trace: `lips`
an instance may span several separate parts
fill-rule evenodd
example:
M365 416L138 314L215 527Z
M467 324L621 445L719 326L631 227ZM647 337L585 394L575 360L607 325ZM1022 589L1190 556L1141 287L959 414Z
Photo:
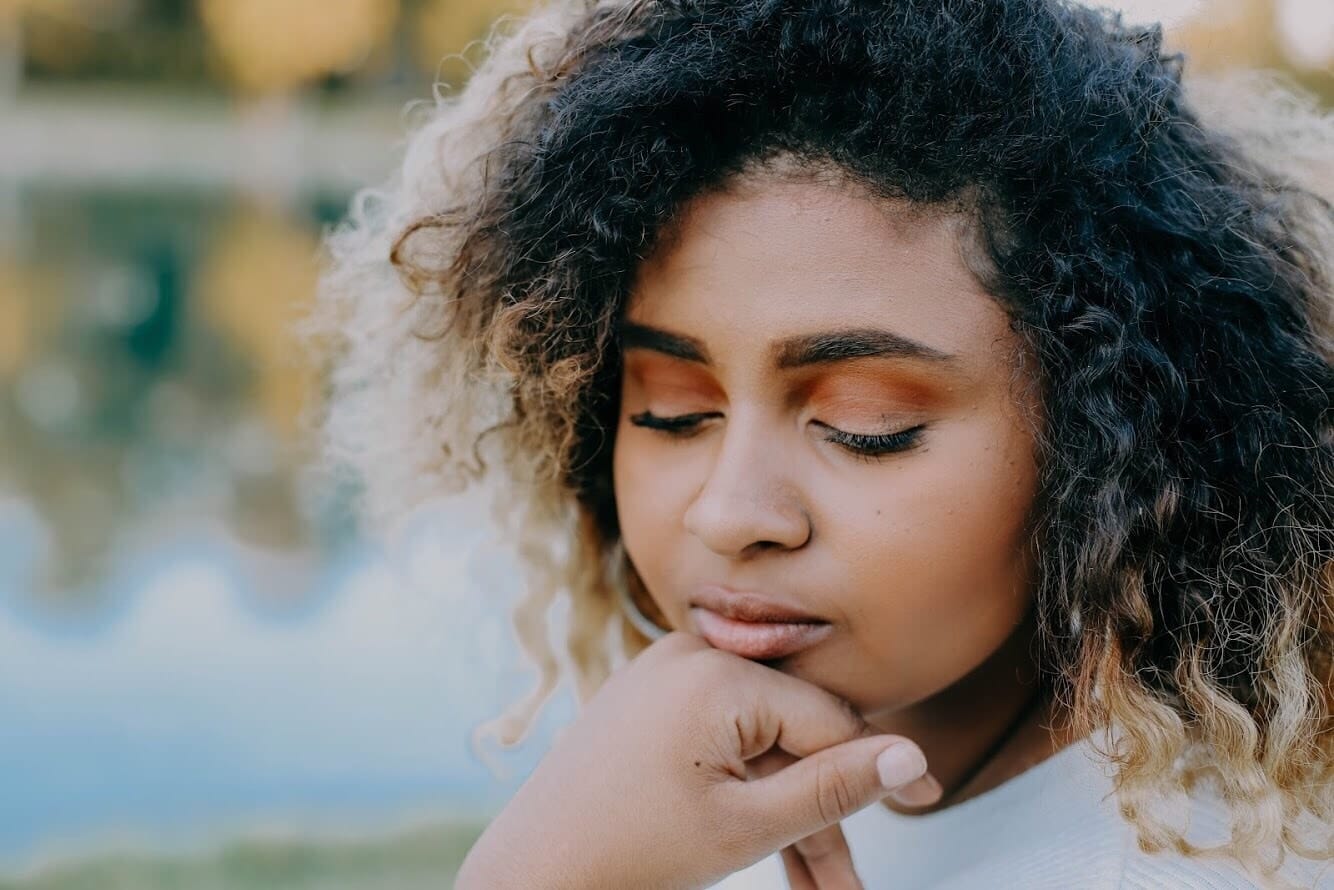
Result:
M800 610L771 596L759 593L734 591L717 585L709 585L699 589L689 603L693 607L702 607L724 617L740 621L752 622L827 623L822 618Z
M691 618L700 634L711 646L751 659L767 660L790 655L814 645L832 632L833 626L827 623L759 622L746 622L728 618L700 606L690 609Z
M762 594L737 592L718 587L705 587L691 601L690 617L700 635L712 646L750 659L765 660L790 655L815 645L832 633L833 624Z

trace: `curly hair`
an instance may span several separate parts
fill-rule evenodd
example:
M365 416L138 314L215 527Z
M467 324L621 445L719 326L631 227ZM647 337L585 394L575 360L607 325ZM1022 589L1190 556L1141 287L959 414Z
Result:
M1334 437L1330 406L1333 390L1334 118L1268 77L1183 87L1183 57L1165 52L1160 27L1130 27L1115 13L1049 0L559 0L497 25L467 86L426 106L394 183L359 195L346 222L332 234L316 327L334 339L325 454L365 478L365 518L379 525L425 499L488 482L497 517L515 535L528 586L512 620L541 677L533 693L483 728L510 745L520 742L567 670L586 701L618 661L648 643L616 610L611 578L619 531L609 472L621 373L616 321L634 272L687 198L782 158L801 176L831 168L878 196L967 209L985 258L976 271L1034 358L1044 407L1034 532L1039 564L1034 594L1043 672L1084 735L1114 721L1125 731L1112 751L1121 814L1137 828L1141 850L1233 857L1270 882L1288 850L1319 860L1334 857L1331 838L1303 839L1299 820L1334 821ZM1218 781L1235 820L1226 848L1195 847L1152 806L1208 777ZM552 646L547 611L563 597L570 607L568 639Z

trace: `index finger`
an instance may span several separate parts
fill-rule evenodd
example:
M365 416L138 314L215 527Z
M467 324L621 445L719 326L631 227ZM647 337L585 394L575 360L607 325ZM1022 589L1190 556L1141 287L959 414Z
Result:
M849 848L840 826L836 824L781 850L780 856L785 868L790 890L863 890L864 885L856 871Z
M743 762L776 746L797 757L804 757L829 747L861 737L884 734L868 724L850 702L811 683L741 658L746 666L740 669L745 681L737 685L743 692L735 702L734 724L738 735L738 752Z

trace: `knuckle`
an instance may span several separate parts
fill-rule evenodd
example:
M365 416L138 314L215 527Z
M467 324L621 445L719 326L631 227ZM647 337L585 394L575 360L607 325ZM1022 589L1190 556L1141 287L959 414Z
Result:
M843 769L831 762L820 762L816 769L816 806L821 823L830 824L840 821L856 810L856 796L853 791L853 786Z
M645 654L651 653L655 658L672 658L691 653L699 648L703 641L694 635L678 631L674 631L655 641L645 650Z
M872 729L856 706L850 700L835 696L840 708L845 716L848 725L853 728L854 733L858 735L864 734L868 729Z
M679 631L667 634L663 641L674 648L687 652L710 648L707 643L699 635Z
M729 663L730 654L715 649L692 634L676 632L655 642L654 646L662 646L658 651L658 664L643 669L659 674L664 669L661 662L671 662L671 675L680 681L676 688L696 701L704 701L719 689L725 688L728 680L735 670L735 666Z
M741 728L748 724L744 685L737 682L737 666L731 662L732 655L711 648L692 653L687 662L687 669L681 672L683 683L677 687L684 699L686 709L695 716L708 735L714 738L720 749L730 752L740 751L738 736L743 734Z
M692 652L690 656L691 674L694 685L703 692L710 693L725 689L729 681L735 677L736 666L733 662L733 656L720 650L709 647Z

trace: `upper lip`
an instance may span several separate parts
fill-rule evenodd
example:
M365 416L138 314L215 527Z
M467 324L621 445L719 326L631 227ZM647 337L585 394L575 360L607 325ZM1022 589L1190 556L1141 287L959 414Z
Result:
M738 591L719 585L707 585L698 589L690 601L690 605L704 607L724 617L735 620L762 623L813 623L824 624L828 621L784 603L772 596L756 592Z

